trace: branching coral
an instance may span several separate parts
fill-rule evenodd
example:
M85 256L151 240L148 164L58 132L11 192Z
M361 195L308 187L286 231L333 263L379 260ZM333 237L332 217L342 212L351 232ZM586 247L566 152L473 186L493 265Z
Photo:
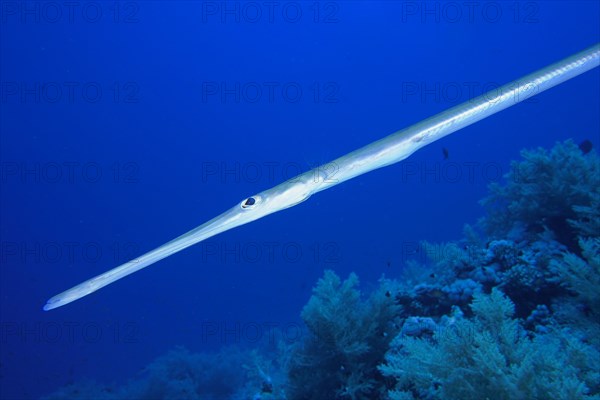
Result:
M577 235L589 236L593 231L598 232L598 220L600 201L600 159L594 150L584 155L572 141L556 144L550 152L541 148L529 151L524 149L521 154L525 161L514 161L506 177L506 185L490 184L491 195L482 200L488 211L488 216L482 221L489 235L496 238L510 237L516 231L532 236L547 230L551 231L559 241L573 251L577 251Z
M326 271L323 278L319 280L312 296L302 312L302 317L309 329L310 334L297 350L291 362L289 372L290 388L289 399L374 399L382 389L382 378L376 367L382 361L390 341L398 330L398 326L393 323L399 310L391 295L394 284L386 280L381 281L379 289L366 300L361 299L357 275L351 274L343 283L333 271Z
M581 205L574 205L573 208L578 218L576 219L569 219L568 221L579 233L581 237L596 237L600 236L600 194L597 190L590 193L591 199L591 204L583 206Z
M579 242L582 249L582 259L573 253L566 253L561 260L553 260L551 264L557 273L564 285L572 290L590 307L590 311L600 318L600 237L595 238L583 239Z
M471 305L475 318L461 320L445 329L437 330L431 340L398 335L391 344L391 349L386 356L386 362L379 367L383 374L396 380L396 387L388 393L391 399L437 399L476 400L488 398L501 400L526 399L598 399L590 391L596 384L598 363L596 359L599 355L595 349L575 339L570 339L558 332L548 335L541 335L531 339L522 334L518 321L512 318L514 311L514 304L495 288L490 295L476 294Z

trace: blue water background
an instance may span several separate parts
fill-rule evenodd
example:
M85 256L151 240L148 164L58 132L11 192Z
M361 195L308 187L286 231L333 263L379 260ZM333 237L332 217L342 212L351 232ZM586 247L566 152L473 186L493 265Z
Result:
M432 13L425 13L421 2L332 2L280 3L271 17L263 3L255 3L262 14L258 22L246 3L227 3L241 15L223 13L221 2L164 2L117 3L94 3L104 12L96 23L76 13L70 22L63 2L59 22L3 11L0 29L2 98L0 116L0 157L2 161L0 303L0 399L35 398L87 376L104 382L124 380L176 344L196 351L212 351L225 344L252 344L248 334L207 335L207 327L295 326L318 278L329 268L344 276L355 270L367 291L382 274L393 278L421 240L442 241L460 239L464 223L474 223L484 213L477 201L485 196L487 183L505 171L523 148L552 146L557 140L590 140L599 147L600 74L596 70L422 149L404 163L376 171L314 196L304 204L213 238L207 245L198 245L70 305L50 312L41 311L47 298L157 246L216 216L245 197L274 186L294 174L328 161L465 100L581 50L600 40L600 7L597 1L479 2L473 12L457 1L458 16L445 2L427 3ZM37 84L60 88L63 93L13 94L13 88L35 88ZM226 92L240 84L240 99ZM100 87L101 97L85 92Z

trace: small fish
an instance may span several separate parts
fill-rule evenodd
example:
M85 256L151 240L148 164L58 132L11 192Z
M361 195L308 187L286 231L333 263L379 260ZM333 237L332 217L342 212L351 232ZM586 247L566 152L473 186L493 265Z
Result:
M390 297L391 295L392 294L388 291L386 291L385 295L386 297Z
M589 153L592 150L593 146L592 142L586 139L587 140L582 141L578 146L584 155Z
M445 148L442 148L443 156L444 156L444 160L447 160L449 156L449 152L447 148L443 147Z

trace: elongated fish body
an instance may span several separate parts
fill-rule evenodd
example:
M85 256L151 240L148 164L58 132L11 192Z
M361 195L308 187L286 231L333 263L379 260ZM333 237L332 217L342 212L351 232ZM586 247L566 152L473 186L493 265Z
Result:
M227 211L192 230L133 260L88 280L49 299L43 309L49 310L68 304L120 279L190 246L233 228L246 224L278 211L294 206L308 199L311 195L373 170L393 164L403 160L419 149L450 134L581 74L600 65L600 43L540 70L431 117L352 152L322 166L316 168L242 201Z

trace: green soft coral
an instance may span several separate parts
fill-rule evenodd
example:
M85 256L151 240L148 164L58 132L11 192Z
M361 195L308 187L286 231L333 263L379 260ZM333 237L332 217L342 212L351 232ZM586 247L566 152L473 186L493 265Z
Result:
M325 271L324 276L318 282L308 303L302 311L302 317L309 330L309 335L296 350L289 366L289 399L372 399L379 398L379 392L384 393L381 374L377 371L377 365L382 362L390 342L397 331L397 325L393 323L399 311L390 293L394 291L395 283L381 279L379 288L367 299L362 299L358 286L358 277L352 273L344 282L332 271Z
M565 253L562 260L552 260L551 267L560 279L563 285L574 291L585 304L590 307L590 311L598 318L600 317L600 238L590 238L580 240L580 246L582 249L582 258L572 253Z
M557 143L550 151L540 148L533 150L523 150L521 154L524 160L511 162L511 171L505 176L506 185L495 183L490 186L491 195L482 200L488 211L488 216L482 221L490 237L503 238L522 229L527 234L536 234L546 231L551 231L559 241L572 249L576 249L578 236L587 237L598 233L599 223L597 218L600 214L600 159L595 151L584 155L575 143L569 140L562 143Z
M597 394L591 392L598 377L598 364L595 360L600 356L594 348L558 331L531 339L523 334L517 320L513 319L514 304L498 290L494 289L490 295L479 293L475 295L471 306L474 314L473 319L464 319L437 331L431 340L398 335L391 344L391 349L386 356L386 362L379 367L383 374L396 380L396 387L388 393L390 399L407 399L476 400L489 398L498 400L543 399L587 400L600 398Z
M360 298L360 292L357 288L359 281L356 274L351 273L345 281L341 282L340 278L332 271L328 270L318 282L313 295L302 311L302 318L312 333L322 341L328 344L339 353L348 356L358 356L368 351L367 337L369 333L367 327L361 325L365 310Z

